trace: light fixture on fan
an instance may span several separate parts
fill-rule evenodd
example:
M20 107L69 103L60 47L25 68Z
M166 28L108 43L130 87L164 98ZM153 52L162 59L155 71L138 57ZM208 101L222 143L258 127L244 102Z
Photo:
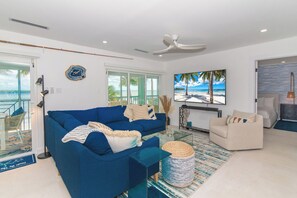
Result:
M290 77L290 90L287 94L287 98L293 99L293 103L295 104L295 85L294 78L294 74L295 73L291 72Z
M189 44L191 45L181 44L177 42L179 36L175 34L171 35L169 34L165 34L163 38L163 42L167 47L167 48L162 50L156 51L153 52L154 55L159 55L169 53L188 53L199 52L207 48L205 44Z

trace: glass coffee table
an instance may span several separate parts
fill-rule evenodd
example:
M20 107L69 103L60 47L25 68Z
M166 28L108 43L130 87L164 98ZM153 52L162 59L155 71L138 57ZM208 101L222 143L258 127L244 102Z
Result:
M173 141L182 141L187 143L193 146L193 133L187 131L181 130L180 130L177 128L169 128L165 131L164 131L156 133L142 137L143 140L147 140L155 136L159 137L160 141L160 147L162 147L166 142Z

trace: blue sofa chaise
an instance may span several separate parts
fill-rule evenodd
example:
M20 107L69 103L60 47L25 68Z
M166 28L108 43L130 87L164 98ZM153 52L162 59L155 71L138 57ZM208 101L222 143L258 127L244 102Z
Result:
M123 114L125 110L125 106L118 106L114 107L101 107L85 110L49 111L45 119L46 133L46 145L54 160L64 182L72 198L95 198L99 197L110 198L114 197L129 189L129 155L144 148L153 147L159 147L159 140L156 136L142 143L142 146L133 148L117 153L102 155L98 155L79 142L71 141L67 143L62 143L61 139L65 136L64 135L79 125L86 124L90 121L95 121L103 123L115 130L138 130L143 136L160 131L165 130L166 124L165 114L157 113L157 120L141 120L130 122ZM158 163L148 171L151 176L159 170Z

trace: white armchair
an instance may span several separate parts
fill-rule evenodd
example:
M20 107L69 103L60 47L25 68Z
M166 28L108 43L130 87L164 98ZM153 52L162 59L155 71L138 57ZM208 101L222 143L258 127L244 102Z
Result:
M240 150L255 149L259 149L263 148L263 117L259 115L256 115L256 121L253 123L235 123L227 124L227 117L221 118L214 118L210 120L210 140L216 144L228 150Z

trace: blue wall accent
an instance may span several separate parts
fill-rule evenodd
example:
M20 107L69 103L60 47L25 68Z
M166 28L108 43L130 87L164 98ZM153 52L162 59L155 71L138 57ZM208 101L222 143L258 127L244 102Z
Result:
M288 99L287 97L287 93L290 89L290 73L293 72L295 76L295 91L297 94L297 63L293 63L295 64L283 64L277 65L263 66L259 66L258 71L258 93L276 93L280 94L280 102L283 103L293 103L292 99Z

